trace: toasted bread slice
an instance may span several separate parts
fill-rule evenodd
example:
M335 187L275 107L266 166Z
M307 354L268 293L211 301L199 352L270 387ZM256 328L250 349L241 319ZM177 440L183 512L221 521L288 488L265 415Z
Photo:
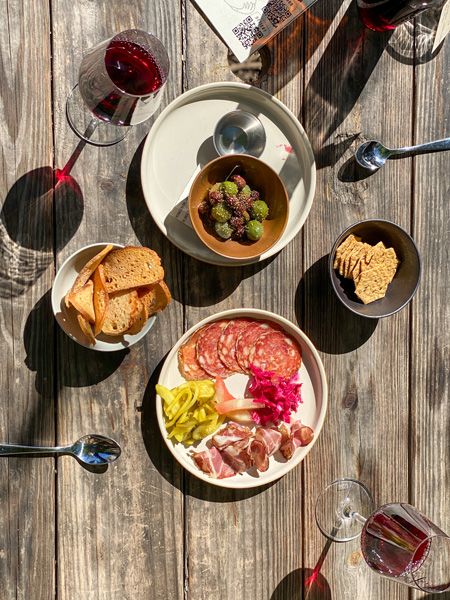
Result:
M121 335L131 328L138 317L142 304L138 297L137 291L135 289L131 290L124 290L110 295L105 320L101 331L107 335Z
M156 314L163 311L170 303L172 298L169 289L164 281L161 281L153 286L154 298L151 305L149 311L148 309L149 316Z
M139 298L146 306L148 313L150 310L155 297L155 286L159 284L155 284L148 287L141 287L137 289Z
M153 250L143 247L129 247L117 249L109 253L103 261L104 271L108 293L113 293L118 291L152 285L163 279L164 273L159 256Z
M91 326L88 320L87 320L80 314L77 315L78 322L80 326L81 329L88 339L91 345L95 345L95 338L93 334Z
M70 293L74 293L78 291L83 288L94 272L97 267L102 261L107 254L113 249L114 245L108 245L99 253L90 260L83 268L78 275L72 287L66 295L65 299L65 303L68 308L71 304L70 299Z
M148 313L146 305L144 302L140 301L141 303L141 308L138 315L134 323L128 331L126 331L126 334L131 335L136 335L141 331L148 319Z
M69 301L82 316L86 320L90 323L94 323L95 319L94 306L93 300L94 284L90 279L82 288L75 292L69 293Z
M102 264L100 264L95 271L93 277L94 288L93 299L95 315L95 319L94 334L97 335L101 332L106 316L109 299L106 287L106 282Z

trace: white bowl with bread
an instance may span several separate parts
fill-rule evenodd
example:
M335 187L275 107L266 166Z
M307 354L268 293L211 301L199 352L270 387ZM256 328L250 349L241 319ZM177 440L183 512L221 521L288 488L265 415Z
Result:
M125 247L118 244L96 243L82 248L68 258L61 266L55 278L52 290L52 306L55 317L62 329L75 341L83 346L99 351L116 351L130 346L140 340L150 329L154 323L156 315L167 307L171 300L171 295L164 281L164 273L159 256L150 248L129 246Z

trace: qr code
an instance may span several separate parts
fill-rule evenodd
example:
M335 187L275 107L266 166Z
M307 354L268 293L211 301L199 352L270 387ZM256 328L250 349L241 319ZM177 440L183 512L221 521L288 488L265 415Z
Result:
M255 23L252 17L248 16L240 23L231 30L237 38L241 43L244 48L250 48L254 42L254 41L263 37L263 33Z
M264 14L271 24L271 25L275 27L282 23L290 17L290 12L286 5L285 0L270 0L262 9L263 14Z

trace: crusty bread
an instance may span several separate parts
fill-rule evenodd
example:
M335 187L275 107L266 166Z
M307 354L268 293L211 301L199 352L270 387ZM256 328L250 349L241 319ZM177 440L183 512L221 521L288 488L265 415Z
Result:
M151 285L156 283L163 279L164 273L159 256L153 250L143 247L129 247L117 249L109 253L103 261L104 271L108 294L122 290Z
M105 320L101 331L108 335L121 335L131 328L138 317L142 306L142 304L138 297L137 291L134 289L132 290L123 290L110 295Z
M94 333L96 336L101 332L106 316L107 306L108 308L109 299L106 287L106 281L104 276L104 272L102 264L100 264L95 271L93 276L94 290L93 299L95 314L95 320Z
M80 314L77 314L77 319L81 329L88 339L91 345L95 345L95 340L90 323Z
M66 295L65 300L66 306L69 307L71 302L70 301L70 294L78 291L83 288L94 272L97 267L102 261L107 254L113 249L114 245L107 245L104 249L90 260L83 268L78 275L72 287Z
M75 292L71 292L68 297L70 303L82 316L86 320L90 323L94 323L95 318L93 298L94 286L92 280L89 280L82 288Z
M131 335L136 335L141 331L148 319L148 313L146 305L140 300L141 308L137 317L134 323L128 331L126 331L126 334Z
M146 306L148 313L150 310L155 297L155 286L158 284L153 284L155 285L149 286L141 287L137 289L139 298Z
M162 280L153 286L154 298L151 305L149 311L148 309L149 316L156 314L163 311L168 305L171 301L172 297L170 292L165 282Z

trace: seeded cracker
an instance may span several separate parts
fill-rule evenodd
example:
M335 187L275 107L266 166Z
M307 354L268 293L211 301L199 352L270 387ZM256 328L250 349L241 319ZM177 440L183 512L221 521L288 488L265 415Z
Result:
M379 264L378 266L362 272L355 281L355 292L365 305L369 303L384 297L390 282L389 276L385 267Z
M344 269L345 265L345 261L347 257L352 251L353 247L359 242L361 241L361 238L357 237L352 234L349 237L351 238L349 243L343 251L341 255L340 261L339 272L343 276L345 272Z
M357 236L352 235L354 234L350 234L340 245L337 249L335 255L335 259L333 268L338 269L339 269L342 254L347 248L352 241L357 240L355 241L359 241L362 239Z

